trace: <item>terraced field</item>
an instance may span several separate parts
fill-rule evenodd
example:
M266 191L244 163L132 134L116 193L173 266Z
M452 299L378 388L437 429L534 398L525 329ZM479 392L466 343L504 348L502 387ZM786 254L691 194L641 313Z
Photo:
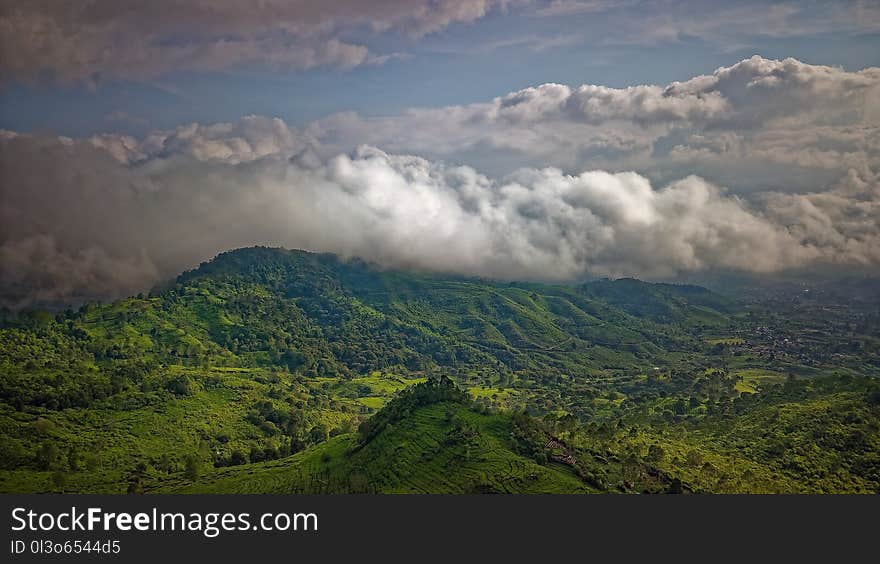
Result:
M752 393L756 392L763 386L771 384L780 383L784 381L787 376L777 371L762 369L745 369L734 372L734 375L742 378L741 382L742 386L738 386L738 389Z

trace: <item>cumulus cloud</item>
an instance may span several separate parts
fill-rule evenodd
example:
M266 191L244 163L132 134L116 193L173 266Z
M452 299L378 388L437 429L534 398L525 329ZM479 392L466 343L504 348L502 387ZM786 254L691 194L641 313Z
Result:
M863 172L877 166L880 155L880 69L874 67L855 72L804 63L793 59L771 60L755 56L709 74L666 85L643 85L624 88L546 84L517 91L484 103L438 108L415 108L396 116L367 118L344 112L313 123L307 131L335 150L348 150L363 142L398 152L413 152L434 158L465 162L494 175L504 175L521 166L556 166L573 173L590 167L614 171L639 170L660 184L694 173L709 177L737 192L776 190L808 192L822 190L853 168Z
M557 168L527 168L495 180L468 166L456 166L363 146L351 153L322 158L306 143L290 142L279 123L268 120L272 148L285 139L285 148L257 156L259 143L245 142L221 143L220 131L240 139L247 123L195 128L220 147L204 150L192 127L174 133L185 140L134 160L90 139L73 140L9 135L0 142L2 237L0 241L0 300L8 306L104 299L138 292L224 250L258 243L354 255L382 265L503 278L566 281L596 275L658 277L714 268L767 272L821 261L877 265L878 179L861 177L855 171L830 193L768 194L763 211L700 177L690 176L658 187L640 173L592 171L567 175Z
M873 172L860 173L851 168L845 177L828 192L801 194L788 194L772 193L764 195L768 215L774 221L788 226L792 236L805 244L818 249L830 249L850 263L874 267L880 264L880 178Z
M413 38L436 32L450 25L475 21L497 7L504 7L515 0L383 0L375 1L263 0L256 5L232 0L156 0L149 2L119 2L115 0L32 2L1 0L0 13L0 78L33 79L48 71L62 81L92 80L99 78L145 79L180 70L213 71L249 64L281 69L306 69L318 66L354 67L365 64L380 64L395 54L373 54L366 46L346 40L346 34L363 29L379 32L397 30Z
M398 116L370 118L344 113L297 130L278 119L249 115L234 123L190 124L138 138L108 133L83 139L35 136L0 130L0 296L6 305L116 297L144 289L224 250L259 243L358 256L378 264L513 279L573 280L589 276L669 277L681 273L717 269L765 272L826 263L880 267L880 68L857 71L754 57L710 74L663 86L647 85L622 88L545 84L472 105L410 110Z
M155 131L141 140L128 135L108 134L93 135L87 140L94 146L105 150L121 163L132 164L152 158L185 155L201 161L210 160L222 161L231 164L255 160L270 155L295 153L318 142L304 134L295 132L282 119L248 115L233 123L221 123L209 124L189 123L168 131Z

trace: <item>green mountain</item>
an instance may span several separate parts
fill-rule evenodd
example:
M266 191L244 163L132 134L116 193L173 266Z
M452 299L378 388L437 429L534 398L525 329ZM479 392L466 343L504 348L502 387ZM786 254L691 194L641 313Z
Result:
M656 283L652 284L633 279L626 278L615 280L602 280L585 285L582 289L587 296L598 299L617 307L636 317L648 319L660 323L674 323L690 326L704 326L722 325L727 321L730 314L736 311L736 306L732 300L699 286Z
M874 378L878 342L873 318L830 317L799 308L797 317L742 305L700 287L647 283L629 279L564 286L501 282L384 270L331 255L257 247L226 252L153 292L107 304L86 304L77 311L4 313L0 327L0 491L138 492L143 491L356 491L699 491L871 491L876 482ZM406 398L442 376L468 393L396 413L392 397ZM854 435L809 458L795 447L817 443L799 433L825 408L832 414L829 433ZM796 406L796 421L780 427L769 414L781 404ZM755 437L752 426L730 424L752 419L775 430L773 440ZM848 460L844 474L830 474L839 460ZM743 449L744 437L767 448ZM862 413L858 421L844 418L845 411ZM456 469L438 481L440 467Z

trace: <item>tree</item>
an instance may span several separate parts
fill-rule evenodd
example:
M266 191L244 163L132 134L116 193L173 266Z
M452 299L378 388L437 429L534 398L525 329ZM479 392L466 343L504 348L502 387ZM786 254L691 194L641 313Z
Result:
M127 494L144 494L144 481L143 476L136 474L132 474L129 479L129 484L127 490Z
M35 426L39 434L45 434L54 429L55 426L53 422L47 419L41 417L35 422Z
M653 464L658 464L662 462L665 456L665 452L663 448L658 445L654 444L649 447L647 455L647 460Z
M161 456L159 460L153 465L160 470L167 473L171 473L173 469L174 464L172 459L169 453L165 452Z
M193 454L188 454L185 459L185 475L187 479L192 480L196 480L200 473L201 461L197 456Z
M263 449L256 445L255 445L250 448L249 458L251 462L260 462L266 459L265 457Z
M48 470L55 464L58 454L57 447L52 443L45 442L41 445L36 454L36 463L39 469L44 470Z
M64 488L67 482L66 474L61 470L56 470L52 475L52 480L54 485L63 493Z
M577 417L569 413L562 417L559 421L560 429L561 431L569 434L576 430L578 423Z
M238 465L247 464L248 460L247 456L242 451L238 450L234 450L230 455L229 464L232 465Z
M703 462L703 458L702 454L698 451L694 450L689 450L686 456L686 460L689 466L696 467L700 466Z
M678 415L682 415L686 413L687 407L683 399L684 398L679 398L673 405L673 410L674 414Z
M326 441L328 438L328 427L324 424L318 424L311 429L309 434L309 438L311 442L317 444Z
M85 461L87 470L92 471L96 470L100 465L100 459L98 455L94 453L89 453L86 457Z
M67 458L69 468L71 472L77 472L79 469L79 465L80 459L78 451L74 445L71 445L68 451Z
M179 375L167 381L165 386L168 391L178 396L187 396L192 394L192 389L191 382L188 376L184 375Z

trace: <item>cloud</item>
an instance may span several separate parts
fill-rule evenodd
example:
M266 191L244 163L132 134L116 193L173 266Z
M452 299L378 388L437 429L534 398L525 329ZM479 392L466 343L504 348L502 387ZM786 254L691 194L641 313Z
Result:
M110 133L79 139L0 132L0 300L9 306L115 297L137 292L227 249L260 243L358 256L384 265L514 279L574 280L588 276L670 277L680 273L718 269L766 272L825 264L880 267L880 68L857 71L754 57L675 84L621 88L544 84L473 105L413 109L396 116L372 118L343 113L296 130L277 118L247 116L233 123L190 124L138 138Z
M192 157L200 161L215 160L233 164L250 161L271 155L297 152L316 142L305 135L294 131L281 119L251 115L241 118L237 123L218 123L206 125L194 123L185 124L170 131L155 131L141 140L126 135L108 134L92 135L88 140L93 146L104 149L121 163L131 164L157 157L180 155Z
M401 54L373 54L368 47L345 39L349 35L365 29L373 33L398 31L414 39L458 23L470 23L483 17L494 8L504 8L514 0L381 0L367 3L357 0L327 2L315 0L265 0L256 5L230 0L155 0L151 2L119 2L115 0L24 2L1 0L0 11L0 80L32 80L48 72L61 81L92 81L104 78L145 80L176 71L216 71L249 64L274 69L306 69L324 65L345 68L382 63Z
M587 13L592 14L599 13L631 6L639 3L638 0L623 2L618 2L606 0L551 0L544 5L538 8L535 12L536 16L549 17L563 16L566 17L577 14Z
M307 131L331 149L344 152L363 142L398 152L418 153L433 158L467 163L498 177L522 166L557 166L572 173L589 167L614 171L639 170L660 183L695 173L711 178L739 193L765 190L818 191L855 168L863 172L877 165L880 148L880 69L874 67L854 72L835 67L811 65L793 59L771 60L756 56L708 74L665 85L639 85L621 89L592 84L575 87L550 83L502 95L488 102L439 108L416 108L394 116L366 118L353 113L338 114L313 123Z
M164 137L152 154L130 147L118 154L113 144L22 135L5 137L0 141L1 219L4 228L0 243L0 299L5 306L20 307L37 303L74 303L88 299L108 299L138 292L226 249L256 244L276 245L356 256L388 266L503 278L566 281L597 275L655 277L712 269L766 272L824 262L878 265L878 179L853 172L830 192L802 194L769 193L760 209L701 178L691 175L659 187L638 173L589 171L569 175L554 167L522 169L495 180L468 166L457 166L363 146L350 153L321 158L310 145L277 121L247 118L244 123L188 127ZM267 145L246 140L255 123ZM205 150L201 133L212 143Z
M672 43L695 37L724 52L746 49L757 38L816 37L831 33L849 35L880 32L880 10L874 1L854 0L835 2L752 2L747 3L639 0L409 0L294 0L263 0L256 4L231 0L153 0L149 2L120 2L116 0L76 0L38 1L0 0L0 81L41 79L46 73L63 82L84 81L93 85L105 79L146 80L181 71L213 72L247 65L276 70L303 69L325 66L344 68L381 64L406 56L400 53L375 52L369 45L382 33L416 40L458 24L469 24L516 6L518 15L565 19L567 34L524 36L518 32L489 41L487 50L527 46L539 51L585 42L595 46Z
M778 223L788 225L791 235L806 245L837 254L848 262L873 267L880 265L880 178L873 172L860 173L851 168L847 175L832 189L826 192L803 194L787 194L773 193L765 195L768 216Z
M539 6L534 12L537 17L568 18L586 15L592 19L602 21L603 29L613 29L615 33L604 35L600 42L606 45L658 45L678 42L688 38L696 38L723 51L730 52L747 48L755 39L768 38L814 37L826 34L853 35L875 33L880 29L880 9L875 2L864 0L844 0L831 3L803 1L768 2L761 0L750 0L734 3L720 1L630 0L615 2L603 0L552 0Z
M525 47L534 52L539 52L562 47L569 47L583 42L583 38L581 34L577 33L562 34L545 36L533 34L525 35L506 39L491 41L481 46L478 51L489 52L503 50L508 50L512 48ZM453 50L448 50L448 52L456 52Z

